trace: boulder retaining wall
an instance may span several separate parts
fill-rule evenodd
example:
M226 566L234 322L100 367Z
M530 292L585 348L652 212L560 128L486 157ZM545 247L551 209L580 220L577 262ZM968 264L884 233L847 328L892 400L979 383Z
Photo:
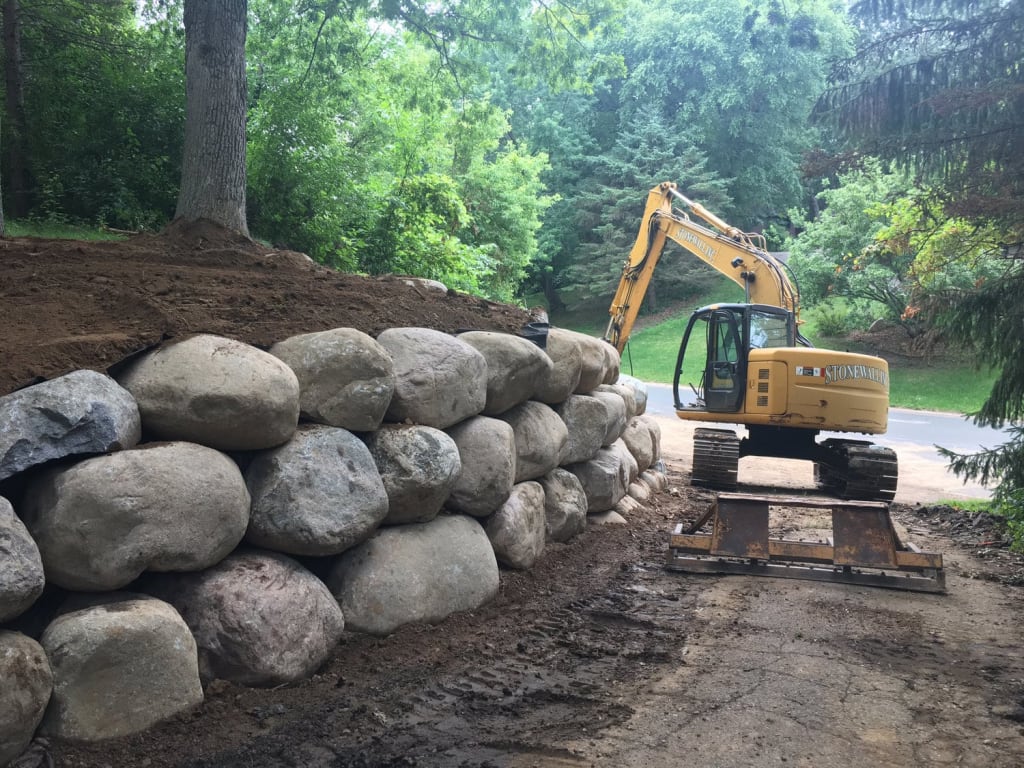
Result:
M53 738L91 742L135 732L194 707L215 678L252 686L273 686L306 678L324 663L345 631L386 635L406 623L442 621L450 613L475 609L497 595L503 568L530 569L549 541L568 542L588 525L627 515L663 480L656 421L642 416L648 395L642 382L619 375L619 357L611 346L572 331L554 328L544 348L518 335L475 332L455 336L420 328L393 328L374 338L353 329L333 329L282 340L266 351L224 338L202 334L174 341L111 369L113 377L83 370L0 397L0 661L6 682L0 701L0 767L15 759L37 732ZM319 558L315 576L306 559Z

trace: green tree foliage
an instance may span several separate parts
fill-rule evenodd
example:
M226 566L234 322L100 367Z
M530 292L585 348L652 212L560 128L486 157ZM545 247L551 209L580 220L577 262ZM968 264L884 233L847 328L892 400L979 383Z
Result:
M803 303L809 306L823 302L830 297L840 297L852 303L857 314L868 320L879 313L893 320L901 319L907 306L912 289L911 268L914 258L912 251L893 242L887 247L882 247L878 237L891 223L889 205L908 189L909 184L904 174L886 172L878 162L869 159L859 168L840 175L836 186L825 189L819 195L822 212L811 221L800 209L791 211L792 225L800 230L800 235L787 241L791 267L798 280Z
M66 218L131 228L163 224L173 209L178 180L183 114L183 75L177 36L158 26L137 26L134 10L128 3L38 0L21 4L21 26L25 76L26 128L23 147L34 185L28 192L28 205L36 216Z
M538 179L546 160L508 137L508 120L483 91L475 97L466 90L471 74L460 75L415 37L359 13L353 18L319 9L296 24L295 16L305 6L268 1L252 4L259 23L251 25L249 64L252 75L249 160L251 226L270 240L306 252L323 263L375 273L398 272L442 280L451 286L510 301L535 253L539 218L548 200Z
M528 270L538 256L537 237L544 211L557 197L547 194L540 176L547 166L547 157L542 153L531 153L515 142L505 142L489 161L482 157L476 159L461 177L460 186L470 217L459 231L460 239L478 250L485 260L481 266L481 278L489 296L510 302L515 299Z
M593 157L601 151L595 139L597 125L605 121L607 114L598 108L600 100L595 94L578 91L552 92L544 87L522 88L507 80L496 78L492 85L498 93L497 100L509 107L511 135L533 147L542 148L549 159L549 166L540 176L554 199L543 215L542 226L538 234L537 255L527 269L527 284L542 294L554 314L566 308L560 291L566 287L566 271L571 265L581 238L581 230L577 220L576 205L579 191L588 184L587 170Z
M1024 285L1024 257L1019 244L1002 250L1001 255L1005 272L1000 278L984 282L976 290L951 294L946 299L952 303L950 311L941 313L940 321L947 332L958 341L977 350L979 363L1001 371L988 398L973 419L980 424L1007 428L1008 440L1003 444L972 454L960 454L939 448L950 461L950 467L957 475L995 487L994 498L999 509L1006 515L1018 549L1024 549L1024 405L1024 308L1020 298Z
M815 132L808 129L808 118L827 77L829 60L848 51L850 32L842 16L826 2L781 3L774 0L726 0L703 4L675 0L665 3L634 3L621 42L629 74L621 86L620 108L626 121L632 112L658 111L670 131L686 136L708 157L708 165L720 178L729 179L728 191L735 208L722 213L745 223L745 229L780 216L800 198L799 161L802 153L814 144Z
M522 0L496 2L492 0L436 0L429 2L406 0L385 0L377 4L369 4L380 17L398 22L427 44L453 74L480 74L493 59L495 51L505 51L506 73L520 83L544 82L555 88L587 89L597 73L615 66L618 57L588 56L586 41L596 33L610 28L618 22L622 0Z
M998 0L860 0L851 11L864 21L864 30L855 55L839 63L833 73L834 85L819 104L819 112L863 151L894 158L924 176L943 179L950 213L969 219L997 218L1014 225L1019 235L1024 221L1024 69L1021 65L1024 42L1024 5Z
M789 240L790 264L799 281L802 299L806 305L818 304L833 296L846 300L853 308L854 322L865 324L881 316L900 323L913 336L929 327L923 322L922 307L951 290L966 289L999 273L993 258L991 234L966 221L945 216L933 192L912 186L905 172L885 170L876 158L864 158L858 168L839 175L836 186L827 188L818 195L822 211L812 220L796 209L790 213L795 227L801 230L798 236Z
M280 245L299 249L330 265L367 271L414 271L498 298L511 299L536 256L540 216L551 201L539 180L546 158L510 135L507 115L491 103L483 54L495 47L510 49L520 83L547 71L549 82L578 82L590 68L572 47L616 4L607 0L581 0L573 3L415 2L364 2L309 3L305 0L253 0L249 4L248 214L254 234ZM20 17L24 36L28 129L19 134L33 137L28 158L35 181L30 208L36 216L87 220L119 227L159 226L171 216L180 175L184 110L182 0L153 0L133 4L112 0L25 0Z
M873 0L857 4L854 10L871 25L856 54L836 69L836 86L821 103L821 109L860 146L897 159L928 180L937 191L945 217L963 219L970 234L979 233L989 242L988 257L1002 267L1000 274L967 290L953 291L930 305L951 337L976 349L980 360L1001 370L991 393L976 418L981 424L998 425L1020 420L1024 412L1024 307L1018 299L1024 289L1024 72L1024 4L999 0L905 0L899 3ZM954 472L996 484L996 498L1016 525L1020 543L1024 538L1024 434L1015 426L1009 443L974 456L951 456Z
M582 299L594 298L605 299L615 291L623 266L636 239L649 190L664 180L684 179L682 191L714 211L728 207L727 182L708 170L707 161L700 151L684 139L674 137L657 114L638 118L637 123L621 130L611 150L594 158L588 175L588 184L581 189L577 199L576 222L581 234L576 263L566 274L569 287L576 289ZM709 269L673 245L666 249L646 299L647 305L656 311L658 295L666 299L692 297L708 285Z
M786 5L764 0L696 4L676 0L666 3L628 1L620 22L589 42L588 59L605 63L585 93L495 88L501 102L513 109L513 128L550 157L551 169L543 179L560 199L545 214L541 268L533 274L554 309L558 306L557 288L570 297L608 297L635 236L647 191L659 181L674 180L719 215L750 230L784 214L801 196L799 165L801 153L815 141L815 132L807 127L808 116L825 81L829 58L848 51L849 32L842 15L825 3L812 1ZM659 296L682 296L691 277L683 266L687 259L670 257L654 276L653 288ZM620 72L609 66L616 56L624 63Z

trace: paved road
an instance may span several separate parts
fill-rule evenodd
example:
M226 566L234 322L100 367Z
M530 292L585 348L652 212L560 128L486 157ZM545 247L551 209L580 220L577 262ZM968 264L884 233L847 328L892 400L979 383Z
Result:
M936 461L944 461L934 448L935 444L962 453L969 453L984 448L992 448L1006 440L1003 430L977 426L968 419L958 414L891 408L889 415L889 428L887 434L871 437L873 441L883 445L892 445L909 443L930 449ZM657 415L674 416L671 385L648 383L649 396L648 412ZM833 433L824 433L827 437Z
M900 461L900 489L896 497L898 501L924 501L922 488L934 488L939 498L967 497L984 499L991 494L988 490L975 484L965 484L946 470L947 461L938 453L937 445L962 453L971 453L984 448L992 448L1004 442L1007 436L1000 430L975 426L972 422L957 414L930 412L892 408L889 417L889 430L885 435L871 436L873 441L897 451ZM671 386L649 383L647 412L658 417L675 417ZM735 428L735 425L721 425L727 428ZM833 432L822 436L833 436Z

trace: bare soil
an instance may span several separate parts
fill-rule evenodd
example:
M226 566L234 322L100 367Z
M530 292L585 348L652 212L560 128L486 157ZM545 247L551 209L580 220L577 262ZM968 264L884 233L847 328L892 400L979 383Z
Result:
M689 486L689 448L670 418L661 424L671 487L630 516L628 526L592 526L569 544L552 544L530 572L503 571L499 596L478 611L452 616L438 625L410 625L383 639L348 632L330 661L311 680L275 689L248 689L215 680L198 710L137 736L94 745L38 744L18 765L196 767L272 766L742 766L779 765L932 766L1020 766L1024 761L1024 644L1021 558L1009 553L997 520L937 506L928 494L893 507L894 517L917 545L946 553L948 595L928 595L855 586L748 577L683 575L664 570L667 534L675 523L693 520L707 508L712 496ZM444 297L392 278L364 279L317 269L296 254L272 252L215 230L197 229L109 244L0 240L0 393L80 367L102 369L165 338L205 330L265 346L295 333L344 326L375 334L386 327L412 325L448 331L470 328L516 331L530 316L523 311L451 293ZM767 467L745 491L789 490L793 483L783 467Z
M265 348L295 334L340 327L355 328L375 336L388 327L417 326L452 332L463 329L518 331L531 317L522 309L452 292L442 295L392 276L369 278L343 274L316 265L300 253L270 250L228 231L202 224L174 228L160 235L139 235L118 243L16 238L0 240L0 395L79 368L103 370L126 357L170 338L210 332Z

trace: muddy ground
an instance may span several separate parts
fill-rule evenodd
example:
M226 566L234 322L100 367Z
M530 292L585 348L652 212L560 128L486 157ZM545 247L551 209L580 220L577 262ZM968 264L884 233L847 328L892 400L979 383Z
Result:
M260 691L215 681L197 711L140 735L97 745L38 744L20 765L191 767L278 766L764 766L1018 766L1024 763L1024 677L1021 558L1011 555L994 520L933 505L924 483L921 497L893 507L902 531L921 547L946 553L948 595L931 595L856 586L738 576L698 576L664 569L668 531L706 510L712 496L688 486L689 456L676 419L662 422L670 488L632 515L626 527L595 527L566 545L553 544L529 572L503 571L500 594L492 604L433 626L408 626L383 639L347 633L333 658L309 682ZM452 294L441 297L392 279L370 281L316 270L294 254L276 254L218 233L192 230L115 245L67 244L28 240L0 241L0 393L79 367L103 369L127 354L168 337L202 330L265 345L294 333L344 325L375 333L393 325L514 330L530 317L518 310ZM795 492L790 472L769 464L741 490Z

